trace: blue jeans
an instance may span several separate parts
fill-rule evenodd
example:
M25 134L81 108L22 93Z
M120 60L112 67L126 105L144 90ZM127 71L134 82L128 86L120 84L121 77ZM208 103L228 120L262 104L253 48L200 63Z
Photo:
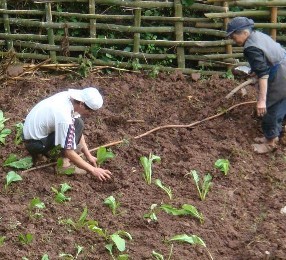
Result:
M264 136L268 139L272 139L281 135L282 131L282 124L284 119L286 115L286 99L283 99L278 102L271 106L272 107L267 108L267 112L263 118L262 119L262 128Z

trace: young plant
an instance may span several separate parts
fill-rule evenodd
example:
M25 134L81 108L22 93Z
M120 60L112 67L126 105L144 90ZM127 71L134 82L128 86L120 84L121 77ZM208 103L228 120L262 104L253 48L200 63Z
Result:
M215 167L218 169L223 173L225 174L223 175L227 175L229 171L230 165L230 163L228 159L218 159L215 163Z
M70 175L74 174L75 170L75 167L63 168L63 158L58 158L56 166L56 172L59 174L68 175Z
M150 211L142 216L146 219L148 219L146 220L150 223L151 221L156 222L158 221L156 213L157 204L152 204L150 208Z
M7 190L9 185L13 182L21 181L22 179L23 178L14 171L11 171L7 173L6 178L6 184L4 186L5 190Z
M179 209L175 208L170 205L166 204L164 204L160 206L160 210L161 209L167 213L170 214L177 216L186 215L190 215L198 219L199 219L200 223L203 223L204 219L203 214L198 211L195 207L189 204L183 204L181 209Z
M44 254L41 259L42 260L49 260L49 256L46 254Z
M17 156L14 154L10 154L9 156L4 162L3 166L7 166L18 169L27 169L31 168L33 164L32 159L32 157L26 157L18 160Z
M109 151L104 147L100 147L97 151L97 163L99 166L103 164L106 160L111 159L115 157L115 154L113 152Z
M170 200L172 200L173 196L172 195L172 191L170 187L167 187L163 185L160 179L156 179L155 182L156 185L168 194Z
M107 197L104 201L104 204L108 206L112 211L112 214L115 215L116 215L117 211L118 207L119 209L120 204L121 203L117 202L113 196L111 196Z
M16 134L14 142L16 145L20 144L22 141L23 125L24 127L23 123L19 122L21 123L17 123L15 126L16 130Z
M200 186L200 179L196 171L194 170L193 169L190 173L186 174L186 176L190 174L191 174L195 182L199 195L199 196L201 200L205 200L206 196L209 191L210 188L212 184L211 179L212 181L212 176L209 174L205 175L203 181L203 182Z
M0 245L1 247L4 243L6 238L5 236L0 236Z
M71 255L73 254L60 253L59 256L60 258L69 259L73 260L78 259L79 254L83 251L83 247L79 245L77 245L76 248L77 252L75 256Z
M143 176L146 182L146 183L150 185L152 181L152 165L153 161L157 161L160 162L161 160L162 159L158 156L154 155L150 153L148 158L144 156L140 157L140 162L144 169L144 173Z
M33 198L30 202L28 208L29 212L29 216L32 218L40 218L42 217L42 213L39 211L45 208L45 204L37 197L35 198Z
M152 256L156 259L154 260L164 260L164 256L162 254L158 253L157 252L153 250L152 252ZM169 254L167 260L170 260L172 256L173 252L173 244L171 244L171 246Z
M33 235L29 233L25 234L20 234L18 237L19 242L22 244L30 244L33 240Z
M96 224L98 223L92 220L87 220L87 217L88 211L87 207L85 207L81 215L77 221L74 221L71 219L62 220L61 223L66 224L71 226L76 230L78 230L86 226L94 224Z
M1 109L0 112L0 143L1 143L5 145L5 140L7 136L11 133L11 130L6 128L5 127L4 123L8 120L9 120L9 118L5 118L3 113Z
M64 193L72 188L66 183L62 183L64 184L60 184L61 188L60 190L55 189L57 188L51 187L52 190L55 194L55 201L59 203L62 203L66 201L70 201L71 199L70 197L66 197Z
M213 258L206 246L205 242L199 237L195 235L190 235L182 234L180 235L176 235L172 237L172 238L167 241L170 242L179 242L188 243L194 245L199 245L204 247L207 251L209 255L211 260L213 260Z

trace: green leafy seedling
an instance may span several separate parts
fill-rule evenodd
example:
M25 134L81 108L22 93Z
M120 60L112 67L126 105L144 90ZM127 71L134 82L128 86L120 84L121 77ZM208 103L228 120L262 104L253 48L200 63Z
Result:
M60 184L61 188L60 190L55 189L57 188L51 187L52 190L55 194L55 201L59 203L62 203L66 201L70 201L71 199L70 197L66 197L64 193L72 188L66 183L62 183L64 184Z
M204 220L203 214L198 211L193 205L187 204L183 204L181 209L179 209L175 208L170 205L166 204L162 204L160 207L160 209L161 209L167 213L170 214L177 216L186 215L190 215L198 219L202 224Z
M204 247L207 251L209 255L211 260L213 260L213 258L210 252L207 248L205 243L199 236L195 235L179 234L181 235L176 235L172 237L172 238L167 241L170 242L179 242L188 243L192 245L199 245Z
M63 168L63 158L58 158L56 166L56 172L59 174L67 175L71 175L74 174L75 170L75 167L73 167Z
M168 194L170 200L172 200L173 196L172 195L172 189L169 187L164 186L161 181L160 179L156 179L155 182L156 185Z
M152 222L150 221L156 222L158 221L156 213L157 205L158 204L152 204L150 208L150 211L142 216L146 219L147 219L148 222Z
M163 260L165 259L163 255L153 250L152 252L152 256L156 259L154 260ZM170 260L172 256L173 252L173 244L171 244L169 255L167 259L168 260Z
M116 201L116 199L112 196L110 196L108 197L104 200L104 204L107 205L108 205L108 207L112 210L112 214L115 215L116 215L117 211L118 207L119 209L120 203Z
M204 177L203 182L204 183L200 184L200 180L199 176L195 170L191 170L191 172L186 174L186 176L190 174L191 174L195 182L197 190L198 190L199 196L201 200L205 200L206 196L209 191L210 188L212 184L211 179L212 181L212 176L210 174L206 174Z
M83 251L84 247L80 246L81 245L76 245L76 248L77 252L75 256L74 256L71 254L64 253L60 253L59 256L61 258L63 258L67 260L73 260L78 259L79 254Z
M229 171L230 165L230 163L228 159L218 159L215 163L215 167L218 169L223 173L225 174L223 175L227 175Z
M4 243L5 242L6 236L0 236L0 245L1 247Z
M30 244L33 240L33 235L29 233L25 234L19 234L18 239L21 244Z
M5 118L2 110L0 110L0 143L4 144L5 146L5 141L7 136L11 133L11 130L6 128L5 129L5 124L4 124L8 119L9 121L9 118Z
M152 181L152 165L153 161L158 162L162 161L160 160L162 159L158 156L154 155L150 153L148 158L144 156L140 157L140 162L144 169L144 173L143 176L146 182L146 183L150 185Z
M42 260L49 260L49 258L48 254L44 254L41 259Z
M6 178L6 183L4 187L6 191L8 187L12 182L14 182L21 181L22 179L22 177L14 171L11 171L7 173Z
M42 213L39 211L45 208L45 204L37 197L35 198L33 198L30 202L28 208L29 212L29 216L32 218L40 218L42 217Z
M16 130L16 134L14 142L17 146L18 145L22 142L23 126L24 126L23 123L19 122L21 123L17 123L15 126Z
M97 163L99 166L103 164L106 160L111 159L115 157L115 154L113 152L109 151L104 147L100 147L97 151Z
M4 162L3 166L6 166L18 169L27 169L31 168L33 164L32 159L33 158L29 156L18 160L17 156L14 154L10 154L9 156Z

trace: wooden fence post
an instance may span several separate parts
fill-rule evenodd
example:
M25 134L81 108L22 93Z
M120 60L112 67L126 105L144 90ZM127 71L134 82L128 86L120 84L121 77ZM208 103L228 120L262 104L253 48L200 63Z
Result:
M278 7L271 7L271 15L270 22L273 23L277 23L277 15ZM277 34L277 30L276 28L272 28L270 32L270 34L272 38L272 39L276 41Z
M233 45L229 44L225 46L226 52L226 54L232 54L232 46ZM225 18L223 19L224 25L224 30L228 29L227 28L227 25L229 21L229 18ZM228 2L224 2L223 5L223 6L227 8L227 12L229 7L229 6ZM228 64L227 68L229 69L231 68Z
M136 27L140 27L141 25L141 12L142 12L140 7L139 7L135 9L134 22L134 26ZM140 33L134 33L134 39L133 52L135 53L139 53L140 49ZM138 0L135 0L135 2L138 2Z
M184 47L177 47L177 58L178 68L185 68L185 56ZM183 30L183 22L182 22L178 21L180 22L175 22L175 40L178 41L184 41ZM181 2L181 0L174 0L174 3L175 17L179 17L182 18L183 16L183 10Z
M4 30L6 34L11 34L10 27L9 18L8 14L3 13L5 14L3 14L4 26ZM8 50L13 48L13 41L11 40L6 40L7 48ZM2 8L6 10L7 10L7 4L6 0L2 0Z
M90 19L90 38L96 38L96 19ZM95 1L93 0L89 0L89 13L91 14L95 14ZM91 47L95 45L93 44L92 44Z
M51 7L51 3L45 3L46 18L46 22L48 23L52 23L52 16ZM50 45L55 45L54 34L54 32L52 28L48 28L47 30L48 34L48 40ZM50 51L50 57L52 61L56 61L56 51Z

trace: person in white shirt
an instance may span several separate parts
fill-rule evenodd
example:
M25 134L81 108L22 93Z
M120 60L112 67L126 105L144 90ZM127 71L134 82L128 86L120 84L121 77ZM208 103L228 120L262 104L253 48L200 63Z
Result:
M111 171L97 167L96 158L90 152L85 141L83 130L84 124L81 116L88 116L103 105L103 98L97 89L93 87L89 87L84 89L70 89L67 91L61 92L43 100L37 104L32 109L27 116L24 123L23 135L26 148L35 160L39 154L46 155L56 146L60 146L63 153L63 167L69 167L71 163L75 164L79 168L90 173L101 181L106 180L111 178ZM78 145L88 161L87 163L75 150Z

